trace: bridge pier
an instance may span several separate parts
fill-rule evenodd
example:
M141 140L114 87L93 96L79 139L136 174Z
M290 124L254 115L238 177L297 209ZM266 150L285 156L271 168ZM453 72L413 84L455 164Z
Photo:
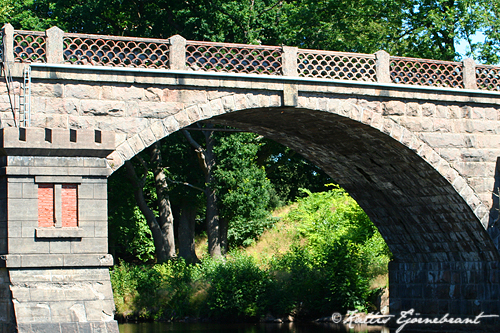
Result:
M109 173L105 157L114 149L114 136L109 132L78 130L19 128L5 128L0 130L1 146L0 171L0 274L0 332L119 332L114 316L114 305L108 267L113 264L113 259L107 252L107 177Z
M408 311L413 309L422 316L428 318L441 317L446 314L456 318L473 318L481 313L485 315L498 315L500 310L500 263L496 261L454 261L450 262L431 262L413 263L391 262L389 266L389 280L390 312L398 318L402 311ZM498 323L498 318L481 319L481 324L487 324Z

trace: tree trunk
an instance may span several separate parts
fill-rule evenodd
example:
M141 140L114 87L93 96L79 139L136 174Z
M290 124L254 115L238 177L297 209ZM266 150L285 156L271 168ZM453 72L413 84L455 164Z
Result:
M199 261L195 251L195 244L194 240L195 234L195 228L196 208L194 205L187 203L183 203L180 210L179 222L178 231L178 240L179 256L185 259L189 263L195 263Z
M205 192L207 200L206 216L208 243L208 248L210 256L214 257L218 257L222 256L221 247L221 241L219 227L219 213L217 205L217 197L214 189L210 188L213 181L213 174L216 163L213 151L214 144L214 140L212 136L213 132L209 129L213 127L213 125L207 123L206 127L208 130L203 131L206 143L206 148L204 149L194 140L187 130L182 130L182 132L189 142L194 148L198 156L199 161L205 175L205 183L206 185Z
M155 185L157 196L159 215L159 221L158 221L164 240L164 247L168 258L176 257L174 231L174 221L169 198L167 191L167 181L163 170L162 161L160 153L160 143L156 141L149 149L150 156L153 163L153 172L155 179Z
M228 232L228 223L227 219L221 217L220 222L220 233L221 249L222 255L226 255L228 251L228 242L227 238Z
M209 252L212 257L218 257L222 256L219 223L219 216L217 204L217 198L215 190L210 186L213 182L213 174L215 167L215 157L213 151L214 144L213 131L203 131L206 140L205 159L207 168L206 177L206 186L207 208L206 212L208 241ZM207 125L207 127L212 127L211 125Z
M127 174L134 187L134 195L139 208L146 219L149 228L152 234L158 264L164 262L175 257L175 243L174 234L173 217L168 196L166 193L166 180L161 165L161 158L159 154L159 146L154 145L150 150L151 161L155 164L153 172L155 179L155 184L158 200L157 202L160 215L158 218L152 209L148 205L144 193L144 188L148 171L146 163L138 156L137 156L144 168L144 176L140 180L131 161L126 161L125 166L127 170Z
M164 237L163 236L155 215L153 211L149 208L146 201L144 197L143 186L144 186L143 181L139 181L137 175L133 166L130 161L126 161L125 164L127 171L127 173L135 188L134 191L134 195L139 208L145 217L148 225L152 234L156 254L158 262L164 262L168 260L167 253L165 249Z

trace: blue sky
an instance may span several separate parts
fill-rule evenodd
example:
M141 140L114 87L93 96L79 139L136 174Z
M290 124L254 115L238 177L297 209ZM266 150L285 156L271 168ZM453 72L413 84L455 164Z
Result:
M466 40L462 40L455 44L456 51L462 56L462 59L467 58L466 54L471 51L469 45ZM485 37L483 33L480 32L472 36L472 41L473 43L477 42L484 41Z

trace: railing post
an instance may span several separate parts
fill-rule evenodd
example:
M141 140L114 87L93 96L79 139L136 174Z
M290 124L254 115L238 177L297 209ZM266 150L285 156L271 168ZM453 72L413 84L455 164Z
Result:
M298 52L298 47L294 47L284 46L283 47L282 68L284 77L285 76L298 76L297 56Z
M186 64L186 39L179 35L175 35L170 37L170 41L169 64L169 68L173 70L185 70Z
M4 63L13 63L14 61L14 51L13 47L14 43L14 29L12 25L8 23L3 26L2 30L3 40L2 39L3 48L2 52L3 52L2 59Z
M64 31L59 28L55 26L46 31L47 40L46 41L46 51L47 63L64 63L63 52L63 39Z
M390 54L384 50L380 50L375 53L376 65L376 72L377 82L382 83L389 83L391 82L390 71Z
M476 65L473 59L467 58L463 60L463 80L464 88L467 89L477 89L476 72Z

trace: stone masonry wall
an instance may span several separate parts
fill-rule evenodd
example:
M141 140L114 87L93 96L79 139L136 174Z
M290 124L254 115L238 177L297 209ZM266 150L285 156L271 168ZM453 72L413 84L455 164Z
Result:
M108 268L104 268L34 269L10 269L9 274L16 318L19 332L90 332L117 333L116 324L114 320L114 305Z
M486 315L498 315L500 311L500 304L498 300L500 295L500 271L498 262L462 262L440 263L399 263L391 262L389 266L390 281L389 288L391 313L398 314L402 311L413 309L423 316L440 317L446 314L456 317L466 315L473 318L482 312ZM491 324L500 322L498 318L482 319L482 324Z
M342 116L324 112L290 108L278 110L250 110L226 114L220 117L225 124L256 132L286 144L319 166L333 178L337 183L348 191L366 212L384 237L396 260L403 262L458 261L468 261L497 260L498 255L493 243L465 200L443 176L422 158L387 135L371 127Z
M8 244L7 239L7 182L5 177L0 177L0 255L7 254L7 248Z
M393 267L394 300L404 302L406 294L398 294L399 282L438 292L432 299L446 302L442 309L454 311L452 283L447 286L448 294L421 277L411 281L413 273L404 274L411 263L426 265L456 263L456 271L466 275L471 262L486 263L478 269L484 273L500 259L498 251L484 229L488 229L498 248L500 235L495 225L496 208L491 191L498 187L497 159L500 154L500 109L497 94L478 91L402 86L390 84L336 81L208 73L178 72L69 66L32 65L32 127L109 130L116 133L116 150L108 156L107 162L114 171L146 147L181 128L202 120L239 127L271 137L297 150L321 167L354 196L376 224L392 250L398 266ZM10 271L36 269L37 259L44 260L47 265L71 269L80 266L105 266L110 260L100 253L106 246L104 239L100 239L97 224L104 220L103 216L91 216L95 210L80 197L91 179L100 186L105 174L89 178L84 174L71 174L80 167L61 157L59 169L52 159L20 159L7 159L7 192L13 191L12 204L8 196L8 254L5 260ZM28 208L26 212L15 212L11 219L10 211L22 202L36 202L34 191L36 184L45 182L59 184L78 184L79 208L85 209L94 227L80 227L87 219L79 217L79 229L70 232L52 231L37 227L36 208ZM480 282L475 290L472 279L461 284L460 307L467 311L470 298L462 288L472 288L488 310L496 294L479 291L497 282ZM0 126L4 128L15 124L5 91L0 98ZM43 172L55 168L57 177L68 176L68 181L47 178ZM430 273L435 268L424 266L416 269ZM420 304L417 296L410 296L410 304ZM444 273L454 269L441 266L435 269ZM79 156L80 152L74 148L70 155L59 156ZM93 186L93 195L88 201L98 200ZM41 140L41 144L50 148L50 144ZM87 233L93 229L94 239ZM99 144L94 142L90 153ZM52 238L67 238L60 242ZM44 250L44 256L35 253Z
M107 207L106 164L104 159L88 158L44 157L40 156L26 157L9 157L2 158L9 173L15 175L7 179L7 190L9 194L8 209L9 213L8 220L8 252L12 261L16 254L23 266L37 265L42 260L48 261L53 259L55 264L64 257L66 267L71 265L71 255L82 254L107 254ZM38 200L39 184L68 184L78 183L78 228L67 229L63 228L50 230L45 228L39 228L39 205ZM73 166L70 176L67 171L60 175L57 169L69 164ZM55 233L65 232L68 234L50 235L51 230ZM27 177L14 174L27 173Z
M16 321L13 307L12 296L10 288L11 285L8 270L4 268L0 268L0 333L10 333L14 332L16 325L15 326Z
M5 227L2 242L4 248L0 260L1 273L0 280L0 291L5 302L1 304L11 316L0 318L4 328L15 327L18 332L109 332L118 333L118 327L114 317L114 304L108 268L114 263L111 255L107 254L107 180L110 170L104 157L110 152L109 146L114 142L102 142L113 138L107 133L98 132L24 128L5 128L0 131L1 144L0 151L0 187L4 189L0 194L0 203L5 201Z

